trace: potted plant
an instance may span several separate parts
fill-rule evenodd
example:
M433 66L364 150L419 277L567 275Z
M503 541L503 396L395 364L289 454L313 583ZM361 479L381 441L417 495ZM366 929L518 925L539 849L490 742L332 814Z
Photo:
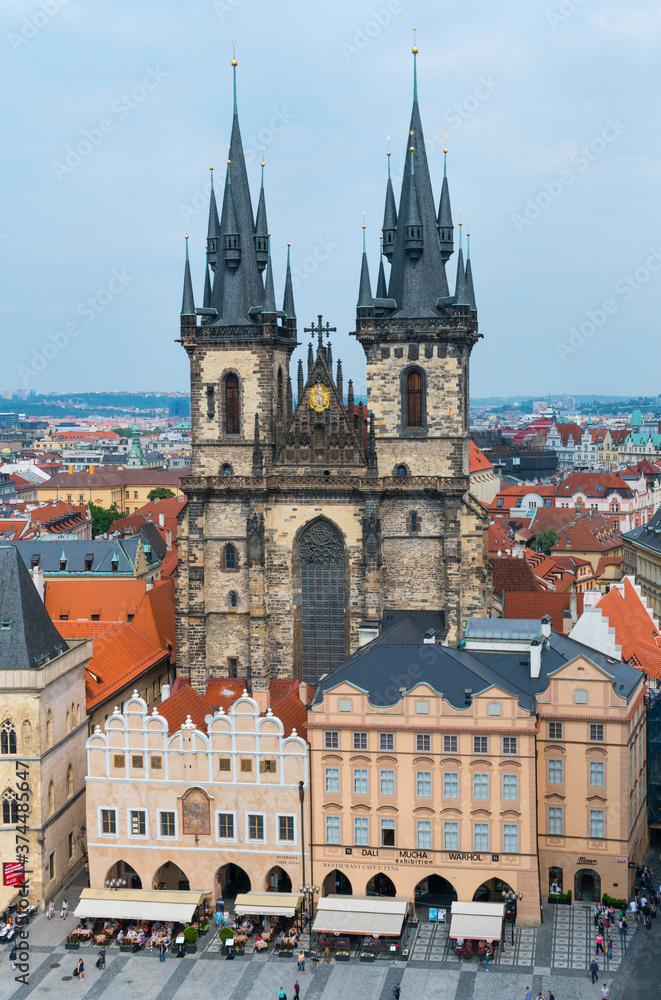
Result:
M198 928L192 925L185 928L183 932L184 939L186 946L186 952L189 954L194 954L197 950L196 944L198 939Z
M350 954L348 950L338 950L335 954L336 961L343 961L348 962L350 958Z
M360 959L361 962L370 963L375 961L375 954L371 951L368 950L361 952Z
M120 951L125 953L132 952L133 947L133 943L124 939L120 945Z
M209 925L207 921L202 921L198 926L198 930L199 936L203 936L207 934L209 929Z
M218 935L221 942L221 953L227 956L230 950L226 944L228 939L232 940L234 936L234 932L232 928L227 926L224 926L219 929Z
M67 935L65 943L65 950L79 950L79 942L77 938L72 935Z
M291 948L281 947L278 951L278 955L281 957L292 957L293 951Z

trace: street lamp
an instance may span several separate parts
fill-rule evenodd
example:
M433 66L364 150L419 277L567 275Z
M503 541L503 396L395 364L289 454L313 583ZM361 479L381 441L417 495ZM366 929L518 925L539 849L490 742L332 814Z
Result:
M305 907L310 923L310 945L312 940L311 936L312 932L312 917L313 895L320 893L320 889L318 886L305 884L299 886L299 892L303 894L305 899Z
M110 889L117 890L121 888L125 888L127 885L127 881L123 879L110 879L105 881L105 886Z
M518 903L523 897L522 893L512 890L502 890L501 895L505 903L511 902ZM511 917L512 935L512 948L514 945L514 927L516 910L512 909L510 912Z

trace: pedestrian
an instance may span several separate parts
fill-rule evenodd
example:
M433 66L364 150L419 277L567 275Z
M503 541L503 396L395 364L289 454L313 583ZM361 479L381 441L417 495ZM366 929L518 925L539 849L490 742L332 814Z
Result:
M549 989L546 996L546 1000L555 1000L554 996L551 990Z
M623 937L624 933L624 922L622 918L618 921L618 926L620 937Z
M311 974L315 974L317 967L317 954L315 949L312 949L310 953L311 967Z
M47 919L50 920L54 917L54 908L55 904L53 899L51 899L48 905L47 915Z
M294 985L294 1000L300 1000L300 984L298 980L297 980Z
M595 957L592 961L590 965L590 970L592 978L593 985L597 980L599 972L599 967Z
M158 950L159 954L159 962L164 964L166 953L166 946L164 942L160 941Z
M68 903L66 899L63 899L61 906L60 917L66 920L68 911Z
M531 988L527 985L524 995L524 1000L532 1000L532 995Z
M610 938L610 934L607 939L607 953L609 961L612 960L613 945L611 937Z
M632 899L630 903L630 908L632 923L635 924L636 920L638 905L635 899Z
M601 989L601 996L602 1000L607 1000L610 996L610 991L606 984L607 983L604 983Z
M594 926L597 927L599 915L599 908L598 904L595 903L593 907L593 912Z
M601 952L603 955L604 953L603 938L600 932L596 938L596 950L595 954L597 955Z
M11 970L15 970L16 967L17 955L15 947L12 947L9 957L11 965Z
M401 988L401 986L399 982L397 982L393 990L393 995L395 999L396 1000L400 1000Z
M489 963L492 953L492 948L488 945L485 951L485 971L488 971Z
M278 1000L287 1000L286 992L285 992L283 987L281 987L279 991L278 998Z
M602 917L600 916L598 923L598 931L600 935L603 935L605 927L604 921Z
M305 954L303 950L301 950L298 955L298 971L302 972L302 974L305 974Z
M105 970L106 949L102 946L98 954L97 964L97 968L101 970Z
M81 982L84 978L84 962L81 956L78 961L76 974Z

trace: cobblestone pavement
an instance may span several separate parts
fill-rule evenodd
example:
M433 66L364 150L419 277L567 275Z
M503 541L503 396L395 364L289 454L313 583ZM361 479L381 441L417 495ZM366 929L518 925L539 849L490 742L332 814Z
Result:
M281 985L293 1000L293 984L298 976L303 1000L392 1000L393 985L401 981L403 1000L521 1000L528 985L534 996L551 988L557 1000L596 1000L599 986L593 986L588 970L594 947L594 928L588 906L548 907L541 928L515 928L513 948L509 934L487 972L481 962L458 962L444 925L420 924L409 962L379 961L369 965L356 961L320 965L316 974L297 975L295 959L254 952L227 962L218 950L214 932L200 939L198 954L179 959L171 955L161 964L156 953L124 954L115 946L108 949L106 971L95 969L97 948L83 945L79 951L64 951L64 935L74 924L74 919L48 921L42 913L29 925L31 956L29 985L16 984L9 966L9 947L0 945L0 962L4 964L4 975L0 979L0 1000L57 1000L74 996L92 1000L192 1000L220 994L224 1000L276 1000ZM661 943L661 920L656 920L650 932L641 926L631 929L622 952L617 931L611 963L599 956L599 984L606 981L611 988L613 1000L643 1000L659 995L655 956ZM71 976L79 956L84 958L86 973L82 983ZM71 885L66 892L73 912L81 886ZM657 850L651 856L657 875L661 869Z

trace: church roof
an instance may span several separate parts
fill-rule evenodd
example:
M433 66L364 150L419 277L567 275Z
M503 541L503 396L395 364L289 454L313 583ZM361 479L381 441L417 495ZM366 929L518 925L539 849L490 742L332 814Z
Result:
M69 648L53 624L16 546L0 544L0 669L33 669L41 666Z

